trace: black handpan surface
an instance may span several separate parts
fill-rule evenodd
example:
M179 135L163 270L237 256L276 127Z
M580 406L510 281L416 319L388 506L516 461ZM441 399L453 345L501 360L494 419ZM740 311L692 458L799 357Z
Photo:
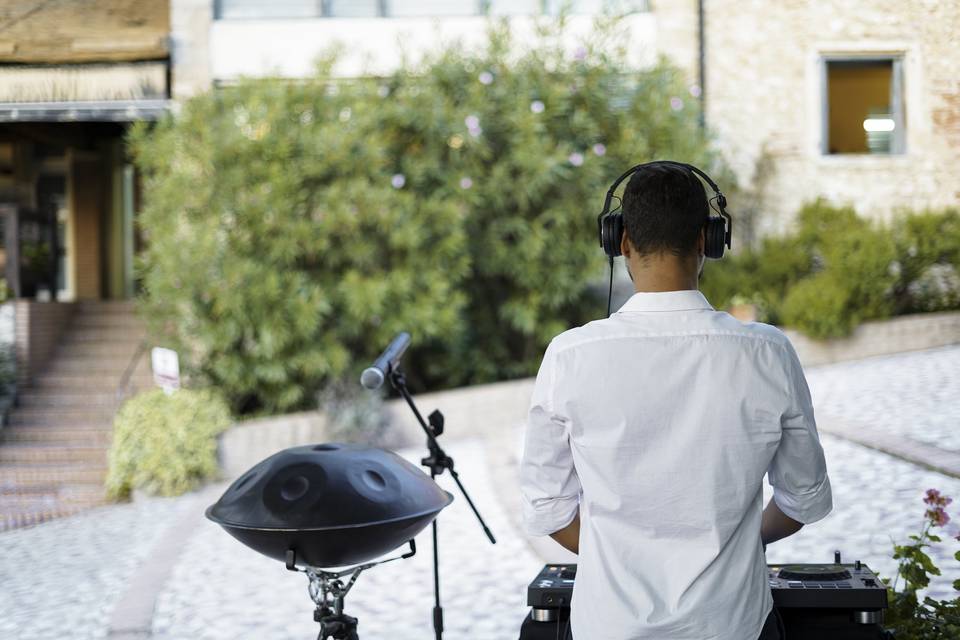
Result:
M422 471L393 452L362 445L331 443L288 448L261 461L236 480L216 503L207 509L206 515L242 543L267 556L283 561L289 548L296 552L297 564L318 567L337 567L366 562L400 547L422 530L454 498Z

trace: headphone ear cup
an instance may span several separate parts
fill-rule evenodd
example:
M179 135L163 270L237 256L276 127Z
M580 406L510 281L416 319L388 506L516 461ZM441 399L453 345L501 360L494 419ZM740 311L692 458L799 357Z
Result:
M621 213L613 213L604 217L601 222L601 243L605 252L608 257L617 257L621 255L620 247L623 233L623 217Z
M719 259L724 255L725 245L725 222L724 218L717 216L711 216L708 221L705 233L705 257L713 259Z

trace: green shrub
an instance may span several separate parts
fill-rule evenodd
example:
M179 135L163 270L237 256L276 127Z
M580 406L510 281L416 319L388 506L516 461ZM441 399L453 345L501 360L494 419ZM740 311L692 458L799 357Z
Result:
M629 64L615 22L585 37L583 49L572 55L560 45L563 22L544 26L535 42L516 42L505 24L492 23L485 46L473 52L457 44L383 79L339 80L331 73L334 58L321 63L314 78L298 83L247 80L189 100L177 117L134 128L130 140L137 164L145 176L141 227L147 242L141 265L147 314L181 355L183 370L224 392L236 413L269 413L311 406L319 390L332 380L353 379L399 330L412 331L415 342L407 358L411 385L432 388L505 379L534 373L548 340L565 329L597 316L603 305L590 285L601 277L606 263L596 241L596 219L606 187L626 166L659 157L696 163L731 191L732 179L708 148L708 135L698 127L698 105L679 70L666 62L626 75Z
M763 320L795 327L815 338L847 336L860 322L906 313L960 308L960 277L956 266L960 260L960 213L954 210L913 214L902 212L892 225L882 225L859 217L851 207L835 207L819 199L803 207L797 217L795 231L785 236L766 238L756 251L744 251L706 268L703 281L705 294L719 308L725 308L735 299L755 301L764 313Z
M895 287L897 312L934 311L957 308L960 304L956 269L960 262L960 211L951 209L941 212L925 212L899 217L893 225L893 235L897 249L898 262L900 273Z
M109 469L106 483L108 495L115 499L128 497L132 489L139 489L151 494L168 496L181 494L197 486L200 481L214 476L218 472L216 436L230 425L231 417L225 402L217 395L207 390L179 390L169 395L157 389L132 397L123 404L115 419L113 440L109 454Z

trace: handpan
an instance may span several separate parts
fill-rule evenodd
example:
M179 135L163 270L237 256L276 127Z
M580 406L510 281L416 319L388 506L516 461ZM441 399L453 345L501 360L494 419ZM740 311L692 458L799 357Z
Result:
M253 467L235 481L217 502L206 510L206 516L248 547L277 560L285 561L288 549L295 551L297 564L315 567L339 567L366 562L400 547L427 526L454 498L417 467L390 451L361 445L330 443L289 448L270 456Z

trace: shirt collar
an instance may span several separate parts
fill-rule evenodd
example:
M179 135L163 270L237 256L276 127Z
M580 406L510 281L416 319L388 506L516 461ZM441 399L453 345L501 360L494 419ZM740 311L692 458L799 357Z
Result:
M678 290L677 291L655 292L637 292L627 300L617 313L626 313L661 312L695 310L712 310L714 309L699 290Z

